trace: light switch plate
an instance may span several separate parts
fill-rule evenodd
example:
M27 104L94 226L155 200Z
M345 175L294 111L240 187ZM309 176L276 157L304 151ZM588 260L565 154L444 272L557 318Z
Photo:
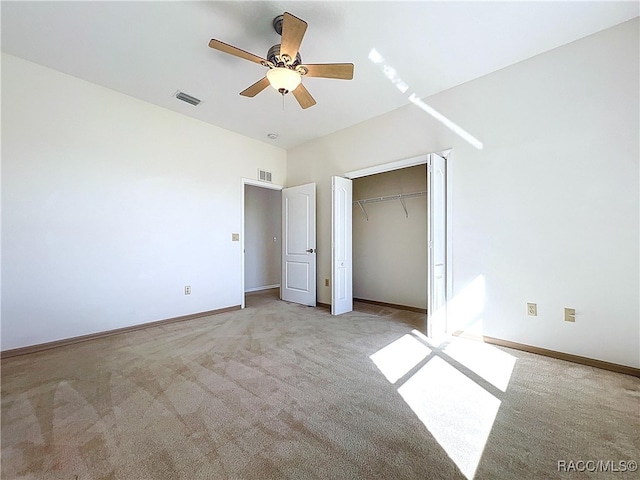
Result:
M575 309L571 308L564 308L564 321L571 322L575 322Z
M232 241L239 241L239 233L232 233Z

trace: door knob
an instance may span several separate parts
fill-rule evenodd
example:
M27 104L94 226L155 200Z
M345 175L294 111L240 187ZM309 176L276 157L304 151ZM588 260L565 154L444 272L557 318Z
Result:
M312 249L307 249L306 252L310 253L314 253L315 249L311 248Z

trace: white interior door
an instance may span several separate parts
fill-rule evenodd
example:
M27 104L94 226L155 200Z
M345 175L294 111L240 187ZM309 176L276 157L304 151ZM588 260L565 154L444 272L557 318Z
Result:
M436 338L445 334L447 330L446 305L447 285L446 271L447 249L446 170L446 162L444 158L436 154L430 154L428 164L428 193L429 205L428 212L429 216L428 223L428 256L429 260L428 271L427 327L427 333L429 337Z
M332 294L331 311L333 316L352 311L353 307L352 268L352 180L334 176L332 180L332 256L331 289Z
M316 307L316 183L312 183L304 185L282 189L282 264L281 287L281 299L287 301Z

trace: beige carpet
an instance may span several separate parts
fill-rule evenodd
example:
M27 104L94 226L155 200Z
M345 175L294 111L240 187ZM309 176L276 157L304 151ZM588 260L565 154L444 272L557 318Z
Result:
M125 334L2 361L2 479L269 479L273 478L416 479L637 478L637 472L601 472L609 465L620 471L620 461L640 460L640 380L632 377L457 338L441 345L432 345L415 329L421 318L377 306L380 316L364 311L333 317L324 309L304 307L274 300L272 293L249 296L245 310ZM613 461L609 464L572 464L583 472L571 471L571 462Z

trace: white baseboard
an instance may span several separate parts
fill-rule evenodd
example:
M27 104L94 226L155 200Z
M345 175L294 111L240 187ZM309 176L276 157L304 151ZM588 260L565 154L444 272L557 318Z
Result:
M280 288L280 284L272 284L274 285L269 285L257 287L249 288L245 289L245 293L249 293L259 291L277 288Z

